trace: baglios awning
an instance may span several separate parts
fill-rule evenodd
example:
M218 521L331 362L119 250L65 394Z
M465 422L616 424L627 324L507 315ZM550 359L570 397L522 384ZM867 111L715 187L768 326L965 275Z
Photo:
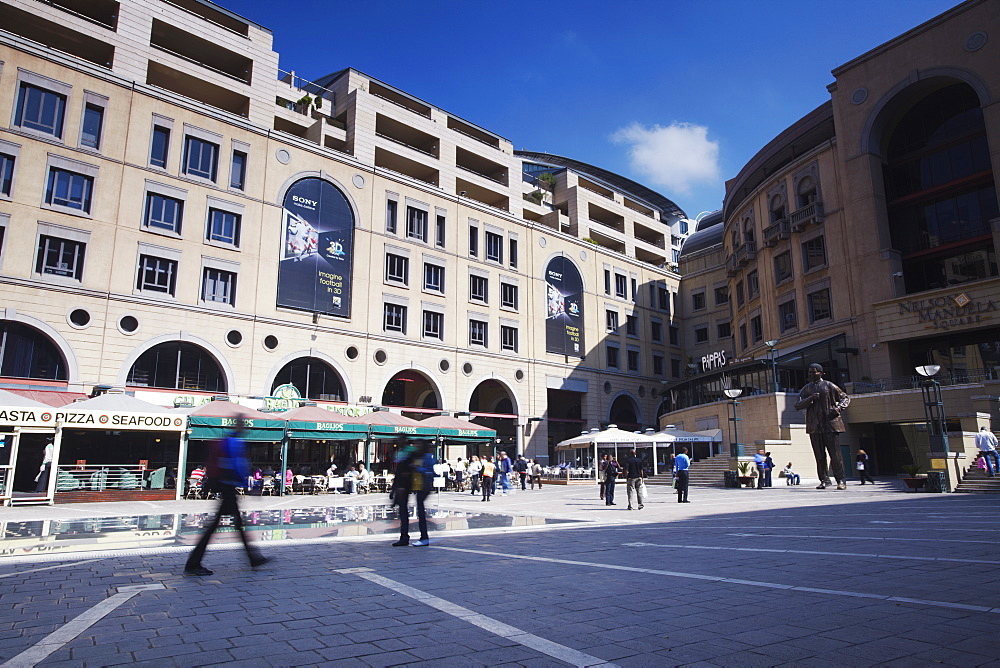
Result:
M195 440L211 440L223 438L239 421L243 419L244 431L241 435L245 441L268 442L279 442L283 440L286 421L275 416L248 408L224 399L215 400L198 407L178 409L177 411L188 415L189 438Z
M422 439L436 438L438 434L437 428L425 426L422 422L408 418L399 414L386 411L375 411L359 418L364 423L368 425L370 429L369 437L373 439L389 439L403 437Z
M477 424L454 417L441 415L429 418L418 422L424 426L436 428L439 436L447 443L483 443L491 441L496 438L496 431Z
M364 440L368 437L369 425L357 417L351 417L316 406L305 406L282 413L282 416L286 421L290 439L327 440L346 440L355 441Z

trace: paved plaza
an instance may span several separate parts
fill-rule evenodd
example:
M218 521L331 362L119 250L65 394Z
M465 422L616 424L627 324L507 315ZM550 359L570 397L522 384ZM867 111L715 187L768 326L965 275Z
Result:
M1000 666L1000 499L985 495L906 493L895 480L842 491L780 486L765 490L692 489L690 504L677 504L669 488L654 488L644 510L628 513L623 484L614 507L599 502L596 486L552 486L483 502L469 495L444 492L431 500L432 546L391 548L396 523L383 511L386 495L247 498L243 506L250 522L276 516L292 523L280 532L271 520L254 534L271 563L251 571L241 550L221 535L203 560L212 577L184 577L182 565L202 515L215 505L205 501L0 508L7 534L0 546L0 666L216 665L428 665L814 666L921 665ZM174 537L137 549L127 539L55 555L25 540L26 527L83 526L94 518L133 518L138 513L159 519L181 514ZM149 539L134 530L135 545Z

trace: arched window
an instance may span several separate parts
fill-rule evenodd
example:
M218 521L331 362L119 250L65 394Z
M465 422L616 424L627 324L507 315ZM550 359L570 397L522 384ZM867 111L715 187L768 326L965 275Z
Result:
M342 381L338 373L324 361L313 357L301 357L287 364L277 373L271 388L272 392L280 385L291 384L295 386L303 398L315 400L336 401L345 400Z
M185 342L174 341L157 345L143 353L136 361L130 370L126 380L127 385L161 388L227 393L226 379L214 357L197 345Z
M940 88L917 101L891 129L884 154L884 177L889 225L893 246L902 253L906 291L912 293L997 276L997 263L989 221L1000 215L982 110L978 96L971 87L963 83Z
M13 321L1 321L0 326L0 375L11 378L29 378L49 380L67 380L67 365L60 351L44 334L32 327Z
M638 422L638 411L634 400L627 395L621 395L615 399L609 412L609 422L616 425L621 429L628 431L640 429L643 427Z
M785 205L784 198L780 195L776 195L771 198L769 209L770 211L770 220L772 224L776 223L786 217Z
M754 222L749 216L743 220L744 242L753 242L755 239Z
M818 199L818 190L815 180L810 176L805 176L799 182L797 188L797 202L800 209L815 203Z

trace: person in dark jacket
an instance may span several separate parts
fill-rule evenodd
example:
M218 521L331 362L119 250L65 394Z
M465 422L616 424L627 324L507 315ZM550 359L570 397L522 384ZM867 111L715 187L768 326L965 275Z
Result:
M184 568L185 575L194 576L210 576L214 572L202 566L201 562L211 538L218 526L223 515L231 516L245 548L251 567L257 567L269 561L248 540L238 505L236 490L245 486L250 472L243 439L244 427L244 420L238 420L236 426L220 440L213 443L203 484L204 488L219 495L220 503L215 517L205 529L197 544L190 554Z
M617 477L621 471L621 468L616 457L612 454L605 468L605 495L606 505L615 505L614 500L615 485Z
M631 510L635 509L640 510L644 508L644 499L642 493L642 480L644 477L644 465L643 460L638 457L636 449L631 449L629 455L624 461L627 481L627 491L628 505L627 510Z
M393 487L390 493L392 504L398 508L400 523L400 538L392 546L429 546L428 528L425 507L425 501L433 486L435 458L429 451L429 443L425 441L416 441L412 443L406 443L398 452ZM416 506L420 538L416 541L410 542L408 500L411 493L416 494Z

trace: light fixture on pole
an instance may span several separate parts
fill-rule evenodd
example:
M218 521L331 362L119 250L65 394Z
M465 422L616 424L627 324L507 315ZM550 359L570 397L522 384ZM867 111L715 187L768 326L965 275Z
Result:
M730 446L730 451L731 457L738 458L744 456L744 451L743 446L740 442L738 425L741 420L739 413L739 403L737 399L742 393L742 388L727 388L722 391L730 400L732 415L729 419L732 426L732 438Z
M776 354L776 347L778 343L778 339L773 339L764 342L768 347L768 354L771 366L773 392L776 394L779 392L779 385L777 373Z
M929 438L932 451L946 453L950 451L945 413L944 409L940 384L934 377L940 370L940 365L932 364L915 367L916 372L924 378L921 385ZM934 445L933 441L936 436L939 440L940 450L933 450Z

